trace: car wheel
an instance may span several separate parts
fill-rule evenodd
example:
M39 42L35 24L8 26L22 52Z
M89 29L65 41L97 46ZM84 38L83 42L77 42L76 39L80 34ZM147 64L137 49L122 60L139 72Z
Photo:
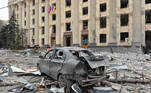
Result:
M66 82L64 76L65 75L59 75L58 80L59 81L58 84L60 88L65 87L66 86Z
M72 90L71 86L73 85L73 81L66 78L65 75L60 75L58 79L59 83L58 83L60 88L64 87L65 89L65 93L76 93Z

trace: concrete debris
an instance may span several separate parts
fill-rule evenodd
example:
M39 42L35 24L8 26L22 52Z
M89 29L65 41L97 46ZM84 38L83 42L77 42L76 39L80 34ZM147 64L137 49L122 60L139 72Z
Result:
M37 75L41 75L41 72L39 70L31 71L26 71L21 69L14 66L10 66L9 64L3 64L5 63L1 64L0 65L0 76L8 76L14 74L12 73L17 73L30 74Z
M112 69L125 70L129 68L125 65L110 65L110 68Z
M93 89L98 90L113 90L113 88L109 87L93 87Z
M121 92L122 93L136 93L134 92L143 93L150 93L151 91L150 80L151 78L151 71L150 73L151 67L151 59L150 55L143 54L131 53L124 53L126 54L120 53L114 53L102 52L98 54L105 56L108 56L110 60L110 66L107 70L107 73L109 73L110 77L109 81L117 84L117 83L122 85ZM150 87L146 88L144 87L140 87L140 85L147 86L145 87L150 86ZM135 90L138 89L139 91L139 92ZM115 87L115 86L116 85L112 86Z
M55 93L64 93L64 88L52 88L51 87L50 92Z
M15 54L16 57L20 57L22 55L20 54Z
M69 82L65 78L61 78L66 81L62 84L67 84L68 82L70 86L72 90L76 93L151 93L151 59L150 55L133 53L113 53L103 52L99 53L96 53L97 56L105 56L109 58L110 59L109 63L110 65L104 68L106 69L104 73L102 73L105 77L101 76L91 75L89 75L87 79L81 80L78 82L71 83L73 82ZM8 50L0 50L0 93L36 93L51 93L49 92L56 93L65 93L65 88L67 87L58 87L59 83L60 82L49 77L42 74L42 76L40 70L38 70L37 65L39 59L38 57L40 52L44 56L46 52L43 50L36 50L36 52L32 49L27 49L25 50L14 51ZM82 81L82 82L84 86L78 85L81 83L80 81ZM86 92L80 92L84 90L85 90L86 88ZM94 71L97 72L97 70Z
M12 72L17 73L25 73L27 72L23 70L14 66L9 67L11 68Z

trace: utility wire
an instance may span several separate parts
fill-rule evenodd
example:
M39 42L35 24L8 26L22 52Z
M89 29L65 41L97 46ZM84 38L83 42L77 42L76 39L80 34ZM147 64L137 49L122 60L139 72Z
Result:
M0 10L7 8L9 6L4 6L6 7L1 7Z
M3 9L7 8L9 6L3 6L5 7L1 7L0 10ZM34 6L37 5L41 4L39 1L37 4L36 2ZM30 6L25 6L28 7L32 7ZM46 2L45 4L47 4Z

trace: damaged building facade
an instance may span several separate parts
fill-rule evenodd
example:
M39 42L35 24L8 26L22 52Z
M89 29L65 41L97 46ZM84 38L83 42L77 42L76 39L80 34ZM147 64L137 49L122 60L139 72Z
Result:
M137 48L141 46L146 46L147 48L151 48L151 1L149 0L9 0L9 12L11 17L12 13L15 12L21 31L26 31L27 41L25 45L33 46L38 45L41 47L45 45L53 46L57 45L58 46L80 46L84 47L87 46L91 47L96 46L100 49L103 49L111 46L116 48L127 47L133 47ZM52 5L57 7L52 11L48 12Z

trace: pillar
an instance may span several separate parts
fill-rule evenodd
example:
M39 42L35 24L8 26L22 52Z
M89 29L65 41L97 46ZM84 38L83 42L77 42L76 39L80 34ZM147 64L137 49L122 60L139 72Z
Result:
M22 30L22 2L19 2L18 6L19 4L19 20L18 21L19 25L19 29Z
M89 31L89 45L87 46L96 46L96 0L90 0L89 3L90 1L90 6L89 7L90 11L89 16L90 14L90 20L89 23L90 24L89 28L90 26Z
M117 0L109 0L110 7L109 10L109 15L110 13L109 18L109 25L110 23L109 27L110 25L109 30L110 28L109 33L109 45L114 46L112 45L117 45L117 31L116 18L116 9L117 5L116 7Z
M35 0L35 43L36 45L40 45L39 42L39 0Z
M12 17L13 13L13 8L14 10L13 5L9 5L9 19Z
M30 32L30 1L28 0L26 0L26 23L27 31L26 29L27 33L26 31L27 39L27 45L32 45L30 43L31 39Z
M46 5L45 9L46 7L45 11L46 9L45 14L46 19L45 22L45 44L48 45L49 45L50 40L49 35L50 37L49 28L49 15L48 11L49 7L49 0L46 0Z
M74 2L74 24L73 37L73 46L79 46L79 42L80 44L79 39L79 0L73 0Z
M142 42L143 42L142 37L142 17L141 13L142 7L140 6L142 6L141 2L143 1L141 0L133 0L133 9L134 7L133 14L133 38L132 45L137 46L141 46Z
M61 0L56 0L56 46L61 46Z

